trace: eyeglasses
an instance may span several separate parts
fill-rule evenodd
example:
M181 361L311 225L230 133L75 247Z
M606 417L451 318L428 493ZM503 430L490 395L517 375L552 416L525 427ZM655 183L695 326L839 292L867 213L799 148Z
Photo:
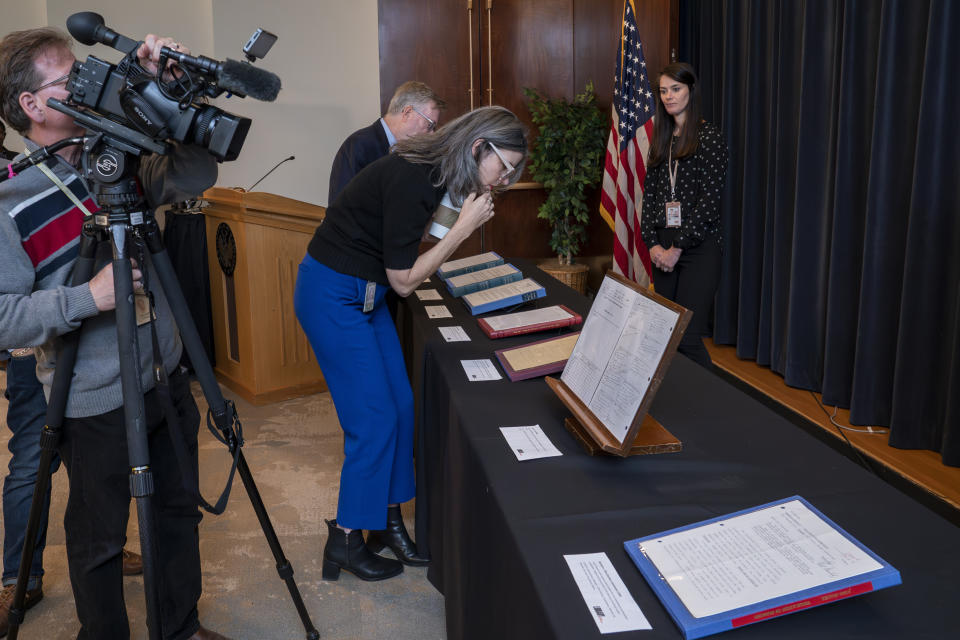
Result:
M499 176L499 180L509 179L516 170L516 167L506 160L499 149L491 142L487 141L490 147L498 157L505 169Z
M437 122L424 114L420 111L413 105L409 105L414 112L422 118L429 124L428 131L433 132L436 128Z
M36 93L45 88L59 84L64 82L69 79L69 74L65 74L55 79L41 85L29 93Z

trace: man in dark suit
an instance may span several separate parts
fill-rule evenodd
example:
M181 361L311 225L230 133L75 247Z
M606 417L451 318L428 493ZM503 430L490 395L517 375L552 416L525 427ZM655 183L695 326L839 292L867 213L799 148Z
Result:
M332 203L346 185L362 168L388 153L391 146L398 141L435 129L440 112L446 105L427 84L415 81L408 81L397 88L389 104L387 114L369 126L352 133L343 143L335 156L331 172L327 203Z

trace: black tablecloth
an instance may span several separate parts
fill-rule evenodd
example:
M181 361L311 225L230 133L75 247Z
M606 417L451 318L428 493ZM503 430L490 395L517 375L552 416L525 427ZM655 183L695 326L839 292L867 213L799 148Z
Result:
M429 320L422 307L440 302L405 301L400 322L418 401L417 542L432 555L429 579L445 594L448 638L581 638L600 637L562 555L605 551L654 629L617 635L624 638L679 638L679 631L622 548L622 542L794 495L803 497L900 571L905 584L726 633L730 638L944 638L959 633L953 609L960 600L960 556L954 550L960 540L958 529L709 371L677 355L650 412L683 442L683 452L625 459L588 456L562 426L568 411L541 379L524 381L468 382L459 360L493 358L493 350L544 338L538 334L493 341L486 338L460 302L442 293L455 319ZM498 427L539 424L564 456L518 463ZM513 263L549 289L538 305L563 304L586 315L588 301L521 260ZM461 325L473 339L466 343L444 343L436 327ZM434 275L434 287L443 290Z

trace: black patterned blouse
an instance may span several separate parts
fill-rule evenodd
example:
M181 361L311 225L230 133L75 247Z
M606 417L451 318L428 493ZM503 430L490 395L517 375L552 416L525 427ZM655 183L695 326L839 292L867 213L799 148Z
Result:
M726 143L723 135L717 127L704 121L698 131L698 147L694 153L680 160L677 172L675 195L681 206L681 225L671 244L684 249L697 246L707 237L720 237L720 215L719 211L720 195L724 185L728 156ZM641 220L641 233L644 242L649 249L659 244L657 231L666 227L665 203L670 200L670 185L667 161L648 170L644 184L644 195Z

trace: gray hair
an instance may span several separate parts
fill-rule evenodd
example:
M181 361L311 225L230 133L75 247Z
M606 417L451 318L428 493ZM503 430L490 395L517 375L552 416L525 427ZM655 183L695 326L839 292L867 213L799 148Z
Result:
M408 81L398 87L390 101L388 108L388 113L395 114L401 113L406 106L413 105L425 107L431 102L434 102L439 110L443 110L447 104L427 85L421 82L415 81Z
M511 111L498 105L479 108L465 114L446 124L433 133L427 133L398 142L392 151L414 163L434 165L432 176L436 187L445 186L455 204L460 205L470 193L481 193L485 187L480 181L479 165L483 158L492 153L490 142L499 149L520 152L523 156L516 166L516 171L510 176L510 184L515 183L522 172L527 158L527 128ZM473 144L478 140L484 141L474 153Z

